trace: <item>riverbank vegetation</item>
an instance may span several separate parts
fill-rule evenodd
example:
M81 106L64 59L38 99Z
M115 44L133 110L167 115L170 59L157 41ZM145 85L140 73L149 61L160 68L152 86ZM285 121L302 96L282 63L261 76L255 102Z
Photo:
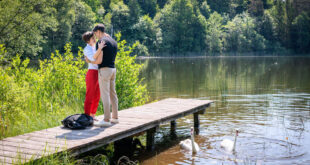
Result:
M121 31L124 39L131 44L138 43L134 51L139 55L161 55L165 53L178 55L193 52L209 55L228 53L238 53L252 52L288 54L293 53L305 54L310 52L310 19L309 15L310 7L310 2L302 0L224 0L220 1L214 0L130 0L65 0L61 1L51 0L1 0L0 5L0 44L4 45L9 53L8 58L12 59L15 53L21 54L23 58L40 59L51 58L50 53L57 49L65 53L64 46L67 42L72 42L72 51L77 54L79 46L85 45L81 39L81 34L90 29L97 23L104 23L108 33L113 35Z
M76 59L74 57L71 48L70 42L64 48L65 52L62 54L57 50L51 55L50 60L40 60L38 68L28 66L29 62L29 58L22 60L21 55L17 55L13 58L11 63L5 66L0 68L0 133L0 139L6 137L13 136L24 133L60 125L60 121L69 115L76 113L84 113L83 107L85 96L85 75L88 69L84 67L85 63L82 59L83 54L79 51ZM138 77L142 65L135 63L135 57L129 56L133 48L126 45L126 41L119 41L119 52L116 60L117 74L116 88L119 99L119 108L122 109L143 104L148 100L146 88L141 82ZM7 52L3 46L1 46L0 57L3 60ZM102 105L100 104L97 114L102 114ZM120 34L116 37L120 39Z

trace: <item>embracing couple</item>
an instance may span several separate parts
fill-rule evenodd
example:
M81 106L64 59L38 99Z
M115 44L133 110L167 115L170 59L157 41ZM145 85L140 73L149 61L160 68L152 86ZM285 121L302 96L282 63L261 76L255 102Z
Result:
M115 88L115 81L116 75L115 60L117 52L117 42L105 32L105 27L103 24L99 24L94 27L93 32L87 32L83 34L82 39L88 44L84 49L85 60L88 64L88 71L86 75L86 95L84 104L84 108L85 114L93 117L95 121L93 126L100 126L107 127L111 125L111 123L118 123L118 99ZM100 96L103 103L104 111L104 118L101 122L94 118L99 104ZM110 111L112 105L112 118ZM97 44L95 36L98 40Z

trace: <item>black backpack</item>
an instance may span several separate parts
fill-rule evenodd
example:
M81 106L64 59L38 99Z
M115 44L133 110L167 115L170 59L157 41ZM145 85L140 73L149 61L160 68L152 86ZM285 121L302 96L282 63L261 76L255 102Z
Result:
M65 118L65 119L61 121L64 126L65 127L71 129L84 129L88 126L94 125L93 124L93 118L91 116L84 114L75 114L70 116L69 116Z

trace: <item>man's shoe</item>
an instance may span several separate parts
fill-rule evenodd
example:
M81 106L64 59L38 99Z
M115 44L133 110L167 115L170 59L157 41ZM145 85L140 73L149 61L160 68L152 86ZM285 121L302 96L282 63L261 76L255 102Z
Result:
M94 122L94 126L103 127L107 127L111 126L111 123L109 122L107 122L103 120L102 121L96 122Z
M112 118L110 121L110 122L115 124L119 123L119 120L117 119Z

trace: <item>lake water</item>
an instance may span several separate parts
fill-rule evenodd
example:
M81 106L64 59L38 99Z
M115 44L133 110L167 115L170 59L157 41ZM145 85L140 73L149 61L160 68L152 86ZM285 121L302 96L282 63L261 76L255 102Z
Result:
M165 58L141 59L137 61L144 64L141 76L146 84L152 101L172 97L214 100L215 102L200 118L200 133L194 137L201 150L195 156L190 152L181 149L178 143L182 140L190 137L190 129L193 125L193 115L177 120L177 138L169 137L170 124L162 125L156 136L156 148L154 152L141 155L137 158L142 165L167 164L266 164L310 164L310 57L207 57L205 58ZM240 130L237 140L235 153L227 152L220 147L220 142L225 138L233 140L235 128Z

